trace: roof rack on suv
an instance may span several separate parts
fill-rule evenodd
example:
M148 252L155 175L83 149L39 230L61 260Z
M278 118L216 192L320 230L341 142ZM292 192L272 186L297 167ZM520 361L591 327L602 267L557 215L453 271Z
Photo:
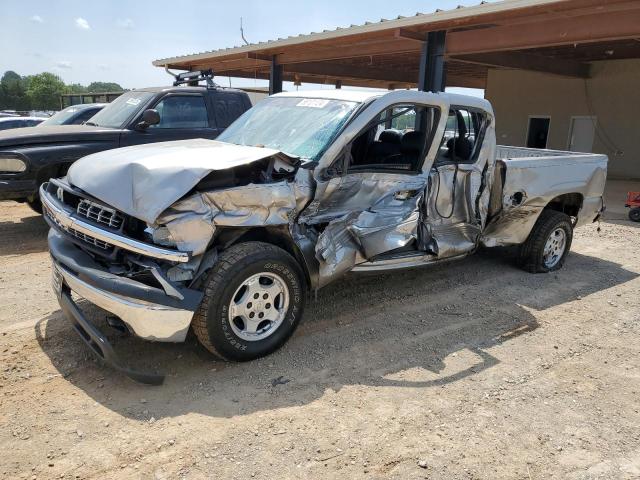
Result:
M213 69L182 72L177 74L172 72L165 70L175 78L172 86L177 86L186 84L192 86L197 86L199 82L205 80L208 88L214 88L218 86L213 80L214 76Z

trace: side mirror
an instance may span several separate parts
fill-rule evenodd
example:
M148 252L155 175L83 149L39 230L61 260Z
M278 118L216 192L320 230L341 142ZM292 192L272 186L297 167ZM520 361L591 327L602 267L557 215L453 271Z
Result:
M135 126L141 129L145 129L152 125L156 125L156 124L160 123L160 116L157 110L153 109L146 109L141 116L142 120Z

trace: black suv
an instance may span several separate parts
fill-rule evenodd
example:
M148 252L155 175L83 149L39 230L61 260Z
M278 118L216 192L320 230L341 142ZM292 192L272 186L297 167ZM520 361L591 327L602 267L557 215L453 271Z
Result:
M66 125L37 128L10 129L0 132L0 200L26 201L35 211L42 212L38 194L39 186L50 178L64 176L70 166L75 160L95 152L138 144L196 138L214 139L239 116L251 107L249 96L243 91L218 87L210 84L206 86L194 85L139 89L127 92L110 103L83 125Z

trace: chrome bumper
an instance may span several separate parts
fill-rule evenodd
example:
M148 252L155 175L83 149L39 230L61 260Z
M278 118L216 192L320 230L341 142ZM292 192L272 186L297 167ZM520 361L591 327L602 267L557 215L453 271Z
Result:
M67 208L46 190L48 184L44 183L40 188L40 198L43 206L45 217L58 228L67 231L73 230L101 241L131 252L167 261L183 263L189 261L190 257L189 253L170 249L162 248L105 230L81 219L74 212Z
M65 290L74 292L83 298L120 318L133 334L147 340L166 342L181 342L185 340L194 313L202 301L202 292L186 288L176 287L180 298L169 296L164 290L124 277L110 273L106 268L96 263L92 257L69 241L64 234L53 229L49 231L48 241L53 263L53 287L59 299L61 291Z
M54 288L62 289L64 284L73 292L97 306L119 317L135 335L147 340L166 342L183 342L186 337L194 312L123 296L102 290L95 287L77 277L69 270L54 260L53 265Z

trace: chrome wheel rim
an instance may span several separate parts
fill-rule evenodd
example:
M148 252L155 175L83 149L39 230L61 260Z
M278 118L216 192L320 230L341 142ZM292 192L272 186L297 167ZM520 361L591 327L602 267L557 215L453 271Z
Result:
M566 234L563 228L556 228L551 234L547 240L543 252L543 263L546 268L551 268L558 264L564 253L566 248Z
M289 300L289 291L284 281L279 275L269 272L264 272L249 276L236 290L230 301L228 312L228 321L233 332L240 338L246 341L259 341L271 336L283 322L288 308Z

